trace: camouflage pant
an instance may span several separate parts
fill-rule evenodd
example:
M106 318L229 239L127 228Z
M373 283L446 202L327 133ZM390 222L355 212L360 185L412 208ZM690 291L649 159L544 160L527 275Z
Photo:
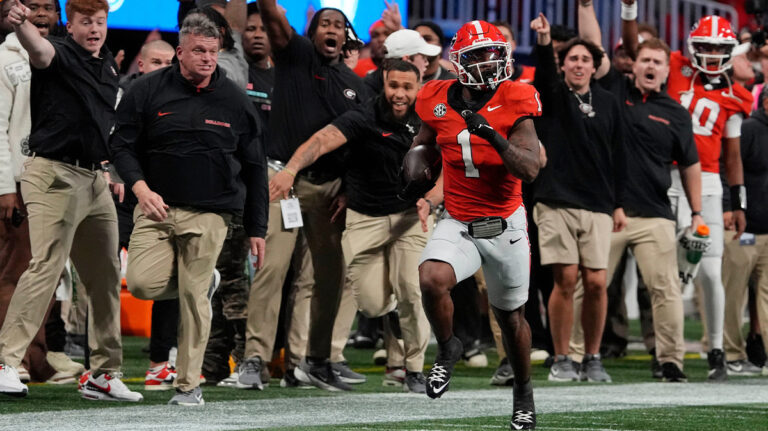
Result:
M216 382L230 375L228 361L231 354L237 365L243 359L245 345L245 321L247 317L247 305L250 286L245 266L249 245L248 238L242 224L242 218L234 216L230 223L228 233L216 266L221 275L221 284L212 299L211 305L213 310L210 335L206 349L203 366L203 374L209 382Z

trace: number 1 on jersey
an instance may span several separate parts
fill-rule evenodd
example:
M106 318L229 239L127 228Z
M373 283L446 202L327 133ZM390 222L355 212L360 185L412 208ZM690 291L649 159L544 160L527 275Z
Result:
M471 178L479 178L480 175L478 169L474 165L472 158L472 151L470 143L470 139L471 135L467 129L463 129L457 136L458 143L461 147L462 153L462 157L465 167L465 176Z

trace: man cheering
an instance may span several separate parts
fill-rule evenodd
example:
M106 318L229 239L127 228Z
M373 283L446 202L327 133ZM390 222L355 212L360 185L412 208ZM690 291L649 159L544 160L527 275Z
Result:
M210 299L217 285L212 279L213 270L227 233L228 222L233 215L243 212L243 224L248 234L252 253L263 262L267 215L267 197L265 161L259 137L260 126L253 106L245 94L217 68L217 56L220 45L219 33L214 24L202 14L191 14L185 19L179 34L178 64L137 80L126 93L118 108L116 129L112 141L117 169L138 198L138 206L134 214L135 225L128 250L129 260L126 278L129 290L140 299L167 299L179 296L181 320L179 326L176 393L169 404L197 406L204 404L199 379L211 318Z

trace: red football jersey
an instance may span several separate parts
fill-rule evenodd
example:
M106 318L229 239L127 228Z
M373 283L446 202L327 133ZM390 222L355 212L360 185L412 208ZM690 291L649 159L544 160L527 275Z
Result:
M522 71L521 75L513 81L518 82L532 84L534 79L535 73L535 67L522 65L523 66L516 66L516 70L519 67Z
M423 122L436 131L438 144L441 150L443 167L445 208L453 218L466 222L482 217L491 216L509 217L522 203L521 180L509 173L497 151L485 140L469 133L464 119L448 102L448 89L456 80L442 81L429 81L419 92L416 103L416 111ZM533 86L504 80L500 85L491 99L478 111L498 133L505 137L509 136L512 128L522 118L542 115L539 95Z
M668 79L667 90L670 96L679 102L688 109L692 116L694 136L703 172L719 173L719 163L726 122L732 115L740 113L747 117L751 111L752 97L750 93L739 84L733 84L733 95L729 94L728 88L718 88L707 90L699 78L694 83L691 91L691 81L696 71L690 60L679 51L671 53L670 64L670 74Z

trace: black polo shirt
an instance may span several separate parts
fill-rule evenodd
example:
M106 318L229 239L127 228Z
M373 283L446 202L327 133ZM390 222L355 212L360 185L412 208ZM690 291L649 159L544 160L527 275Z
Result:
M332 64L317 52L311 40L298 34L294 31L288 44L285 48L273 52L275 64L275 82L272 108L267 136L267 156L284 162L288 161L298 147L317 131L345 112L356 107L369 98L368 92L362 80L342 62ZM344 171L342 153L337 150L322 157L306 170L323 173L329 180L341 176Z
M622 206L621 201L626 161L623 150L625 145L619 106L615 97L599 85L591 84L592 104L595 114L592 118L580 111L578 100L559 76L555 66L552 45L544 46L536 45L537 66L535 73L534 84L541 97L543 115L534 119L537 133L547 152L548 163L540 172L536 181L535 200L543 203L612 214L614 209ZM589 96L585 94L581 98L584 102L588 102Z
M32 128L29 144L30 151L48 158L74 163L75 159L85 163L97 163L110 159L108 141L110 131L114 123L115 108L119 77L113 56L104 45L98 58L76 43L71 37L61 38L49 37L55 51L52 63L45 69L32 68L31 99L31 110Z
M246 92L250 100L252 101L261 120L261 124L265 125L269 124L269 119L272 106L272 97L275 79L274 68L263 69L250 64Z
M400 168L405 155L410 148L414 137L420 127L420 120L413 111L403 120L398 122L394 117L382 95L370 100L357 109L347 112L332 122L347 139L349 150L348 170L345 177L346 190L348 198L348 208L369 216L383 216L400 212L415 207L416 200L402 201L396 197L401 190Z
M674 220L667 192L671 184L670 171L675 161L681 166L691 166L699 161L692 130L691 117L687 110L669 96L665 91L650 93L644 96L636 87L633 81L611 67L608 74L597 82L617 97L620 105L625 133L625 153L628 161L625 188L621 199L626 215L642 217L660 217Z

